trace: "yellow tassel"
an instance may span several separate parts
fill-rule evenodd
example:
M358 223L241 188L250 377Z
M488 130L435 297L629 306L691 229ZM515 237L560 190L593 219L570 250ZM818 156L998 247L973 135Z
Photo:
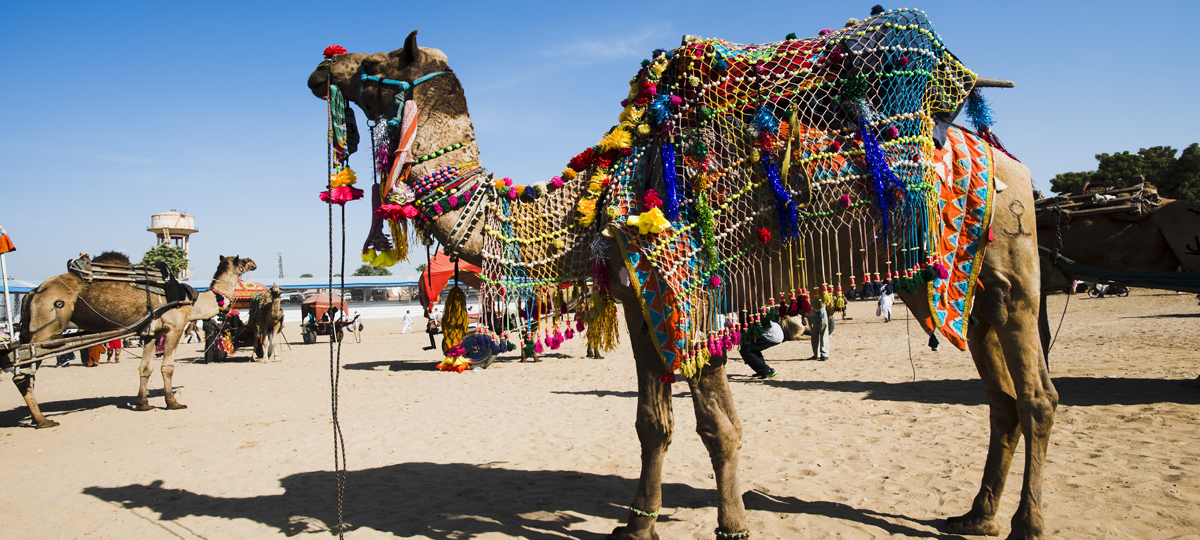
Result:
M843 311L846 307L846 301L845 297L843 293L839 292L838 296L834 305L836 311Z
M468 327L468 319L465 293L456 285L451 291L448 296L443 317L443 326L444 338L442 346L443 353L448 355L449 349L460 343L466 335Z
M592 295L589 309L586 314L587 329L586 334L588 346L594 349L606 352L614 350L619 342L615 300L606 292L600 291Z

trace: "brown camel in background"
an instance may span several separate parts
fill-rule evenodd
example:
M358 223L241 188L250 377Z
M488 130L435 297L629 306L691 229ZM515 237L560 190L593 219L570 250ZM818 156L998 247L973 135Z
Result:
M1062 242L1061 254L1079 264L1112 270L1139 272L1200 272L1200 205L1181 200L1163 199L1160 205L1141 217L1118 213L1060 219L1041 222L1036 230L1040 246L1053 250L1057 247L1059 235ZM1071 291L1074 276L1042 259L1042 290L1039 326L1044 354L1048 358L1052 335L1050 331L1046 302L1046 292L1057 290ZM1188 385L1200 387L1200 376Z
M1036 240L1033 235L997 234L986 252L979 278L983 286L972 311L977 323L969 327L970 351L989 394L991 435L981 488L969 513L949 520L948 530L961 534L998 534L997 511L1016 446L1024 435L1026 458L1020 504L1012 520L1012 538L1039 538L1043 536L1041 485L1048 441L1058 398L1042 360L1037 337L1037 317L1040 280ZM614 296L623 303L638 376L638 403L635 423L642 450L642 470L626 526L617 528L609 538L649 540L658 537L653 527L660 507L663 463L673 432L672 386L659 380L665 372L651 337L643 329L644 314L634 291L620 275L625 266L615 248L609 251L610 280ZM717 485L719 531L747 531L748 525L738 474L742 430L725 372L726 356L714 356L695 378L688 379L697 419L697 430L711 457ZM317 67L307 84L316 97L326 99L329 83L335 84L372 119L380 119L395 101L396 87L362 82L362 74L409 82L431 73L449 70L447 58L440 50L418 47L414 31L401 49L389 53L337 55ZM463 89L452 71L414 87L411 98L419 104L419 127L411 152L420 156L457 143L464 145L454 156L437 157L414 165L410 177L417 178L441 167L479 158L479 153ZM1014 203L1033 208L1031 177L1025 166L996 152L995 173L1009 188L996 195L995 231L1033 229L1033 213L1026 216L1007 210ZM459 246L462 260L482 265L483 231L480 223ZM461 211L449 211L433 222L427 232L446 245ZM578 200L590 170L555 192ZM560 227L572 218L568 215L557 216L544 197L531 203L558 220L541 226ZM910 295L905 299L919 318L928 316L928 302ZM568 242L566 249L587 249L590 238L584 237ZM588 268L557 268L587 274ZM516 224L517 233L523 233L530 225Z
M97 333L118 330L134 324L144 317L149 309L166 304L166 297L136 288L131 283L99 280L89 283L70 272L46 280L25 298L22 305L21 343L38 343L57 337L72 324L84 331ZM143 335L145 345L139 370L140 382L134 410L152 410L146 395L157 339L163 339L163 357L161 366L167 409L187 408L176 400L172 383L175 349L188 321L209 319L219 313L218 294L230 301L239 277L257 267L251 259L222 256L209 290L198 294L194 302L171 309L153 321ZM58 426L58 422L46 419L42 414L33 393L37 363L28 370L18 370L13 380L22 394L38 429ZM107 260L97 257L96 262L130 264L122 254L120 260Z
M255 345L257 357L277 361L279 357L279 350L275 346L275 336L282 332L284 314L281 305L282 288L274 283L268 293L255 295L254 300L254 308L251 312L249 324L255 329Z

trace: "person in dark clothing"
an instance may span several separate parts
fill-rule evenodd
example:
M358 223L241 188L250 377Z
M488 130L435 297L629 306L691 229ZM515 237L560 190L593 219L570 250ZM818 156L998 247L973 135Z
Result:
M422 349L426 350L436 349L435 335L438 333L438 324L436 320L430 316L427 321L426 331L428 334L431 345Z
M777 375L777 371L768 366L761 352L782 342L784 337L782 329L778 323L770 321L770 326L764 331L763 335L751 342L743 339L739 347L739 352L743 360L755 373L754 378L764 380L772 379Z

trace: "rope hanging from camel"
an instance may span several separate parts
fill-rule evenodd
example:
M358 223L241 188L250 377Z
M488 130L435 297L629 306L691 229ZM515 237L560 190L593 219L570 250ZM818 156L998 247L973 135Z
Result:
M345 135L344 113L346 104L335 84L328 84L329 142L327 153L327 174L330 180L322 199L327 203L328 223L328 270L327 293L332 310L334 303L333 285L334 239L333 204L339 204L342 208L341 218L342 228L341 285L344 290L345 215L344 204L349 199L342 195L340 203L335 196L336 190L350 187L347 183L337 183L349 177L352 181L353 174L347 163L349 153L345 151ZM329 348L331 403L331 424L333 428L333 448L335 467L337 534L340 539L344 538L344 495L347 472L344 440L338 416L338 392L340 377L340 350L341 340L337 338L337 322L330 318L331 338ZM340 290L337 305L342 305ZM358 192L358 199L362 196L362 190L353 190ZM341 174L348 171L349 175Z

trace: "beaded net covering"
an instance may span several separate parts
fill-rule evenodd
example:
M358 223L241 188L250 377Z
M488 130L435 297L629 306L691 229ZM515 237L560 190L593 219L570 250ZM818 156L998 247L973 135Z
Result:
M577 306L581 323L611 324L612 299L608 295L609 262L618 254L640 299L667 371L692 376L713 356L760 335L768 320L844 305L843 289L890 280L902 290L928 292L974 278L992 193L990 151L978 138L974 166L965 167L973 198L942 186L935 162L947 129L973 87L976 76L947 50L921 11L893 9L812 38L757 45L737 45L717 39L694 39L671 51L656 51L634 78L617 125L595 146L574 157L562 175L527 188L496 179L485 182L484 301L495 312L518 309L525 345L559 335L570 298L590 297ZM972 233L947 239L945 220L959 214L972 216ZM966 259L954 256L960 236L969 244ZM926 327L946 329L947 317L935 315ZM954 298L969 304L970 282ZM947 214L945 204L975 206Z

